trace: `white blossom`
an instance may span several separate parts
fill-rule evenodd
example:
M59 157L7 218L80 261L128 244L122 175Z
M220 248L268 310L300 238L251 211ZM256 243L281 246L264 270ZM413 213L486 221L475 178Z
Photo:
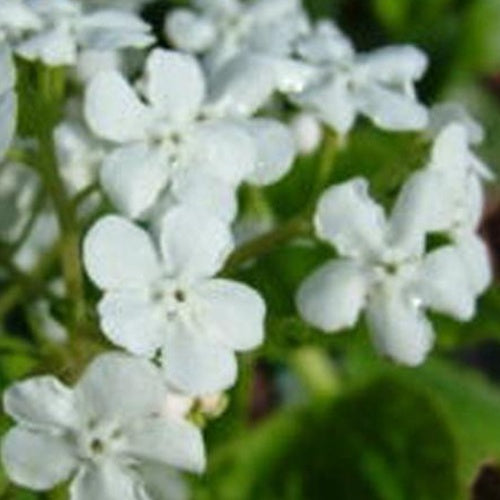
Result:
M41 60L48 65L75 65L78 60L78 54L81 49L103 50L110 51L128 47L143 48L153 43L149 25L133 14L122 10L103 9L87 11L81 3L74 0L26 0L26 4L39 19L39 27L16 44L16 52L21 56L29 60Z
M71 478L70 495L71 500L126 500L167 498L173 468L201 473L205 465L204 449L200 431L193 425L179 419L170 419L160 414L165 390L159 370L148 362L115 353L102 355L93 361L75 387L69 388L51 376L41 376L15 384L4 393L4 410L19 424L4 437L2 448L2 458L7 475L17 484L38 491L48 490Z
M257 347L263 340L265 306L259 295L249 287L238 282L213 277L221 268L232 247L231 235L225 224L208 215L177 207L168 212L161 223L158 249L146 231L118 216L108 216L98 221L86 236L84 243L84 261L89 276L105 294L98 307L102 331L114 343L139 356L156 357L161 361L167 382L171 387L189 395L204 395L222 390L235 383L237 369L235 351L245 351Z
M0 3L0 40L4 40L13 44L19 40L23 35L42 28L42 22L40 18L28 4L26 0L3 0Z
M298 113L292 121L291 126L295 139L298 150L302 155L309 155L318 149L323 137L323 133L322 126L314 116L308 113Z
M291 54L295 40L310 29L308 20L299 0L255 0L247 3L236 0L202 0L194 2L194 8L182 8L174 10L166 19L165 31L167 36L177 48L185 51L204 55L206 63L211 72L221 67L236 56L246 52L262 54L266 56L286 57Z
M417 365L423 362L433 343L434 333L431 325L424 313L428 309L447 314L461 321L471 320L475 312L475 299L480 292L475 278L486 271L487 263L472 259L475 274L471 272L470 261L458 245L448 244L425 254L426 221L415 215L420 208L419 200L406 198L404 191L397 201L390 218L386 217L382 208L369 197L365 180L358 178L329 189L320 199L315 216L315 225L318 236L334 245L340 258L328 262L304 281L297 295L298 309L305 320L322 330L330 332L353 326L364 309L374 342L380 352L400 362L410 365Z
M206 84L201 68L195 59L185 54L158 49L150 54L146 63L146 72L141 86L145 104L125 79L117 72L102 72L88 86L85 103L87 122L98 136L116 144L116 149L104 162L100 177L104 190L120 211L132 218L143 218L163 203L181 202L215 214L223 220L231 221L236 212L235 190L243 180L264 183L274 181L290 168L296 152L289 131L279 123L265 119L243 121L221 118L205 118Z
M316 69L316 76L303 91L292 95L293 100L303 108L312 112L343 136L351 130L359 114L369 117L377 126L387 130L417 130L426 127L428 116L426 108L417 102L414 85L423 75L427 66L427 58L421 51L412 46L391 46L365 53L356 53L350 42L332 22L322 21L317 26L314 32L299 42L297 50L300 57Z

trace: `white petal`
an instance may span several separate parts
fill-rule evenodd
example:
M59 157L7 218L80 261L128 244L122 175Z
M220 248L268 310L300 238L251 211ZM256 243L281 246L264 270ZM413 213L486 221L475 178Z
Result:
M130 47L141 48L148 46L154 42L154 38L150 33L150 26L138 17L130 13L117 10L108 10L102 9L85 15L79 24L79 30L78 35L80 44L84 47L96 50L113 50Z
M217 33L214 25L209 18L197 15L190 10L181 8L173 11L168 16L165 23L165 33L175 47L185 51L199 53L207 50L215 40Z
M127 216L135 219L143 217L146 212L151 209L158 200L160 194L166 187L170 174L170 167L167 156L158 148L151 147L145 143L134 144L134 145L121 147L106 157L100 172L100 180L104 190L116 207Z
M31 61L40 59L46 64L51 66L70 65L75 64L77 57L77 51L76 40L69 30L63 26L59 26L49 31L42 32L33 36L20 44L16 48L16 53L22 57Z
M77 422L77 417L72 390L60 383L54 376L40 376L23 382L18 382L5 391L3 398L4 411L22 425L35 429L53 429L68 428Z
M258 155L256 167L248 177L248 181L253 184L262 185L272 184L282 178L291 169L296 154L296 150L294 140L290 131L287 127L276 121L268 119L258 118L244 122L246 128L251 134L255 142Z
M266 60L252 55L243 55L235 58L222 66L210 79L209 92L209 105L217 111L220 115L239 116L247 117L252 115L266 103L276 89L276 76Z
M223 222L228 224L232 222L237 214L237 209L236 188L232 185L223 182L219 179L209 175L199 172L194 169L179 171L175 176L171 188L173 195L180 204L190 207L201 213L206 213L214 216Z
M145 418L161 411L165 395L165 389L161 374L157 368L149 361L115 352L99 355L92 363L91 363L75 388L75 395L82 411L87 418L116 419L120 422L125 422L140 418Z
M17 426L7 434L2 443L2 461L8 476L16 484L38 491L48 490L67 479L77 466L76 451L69 443L62 438L46 433L30 431Z
M491 284L493 280L493 272L492 265L488 249L483 241L476 234L462 235L455 243L455 247L461 258L468 278L469 284L475 294L482 294Z
M312 325L326 332L332 332L347 328L353 327L358 320L361 311L365 305L368 285L368 278L364 271L354 262L347 260L337 260L329 262L314 272L303 282L298 291L296 299L297 307L303 319Z
M167 382L177 389L188 395L196 396L216 393L232 386L236 382L237 372L237 362L233 351L218 343L213 342L199 329L193 330L180 327L176 330L172 330L168 332L162 356L162 362Z
M189 500L190 494L188 483L184 479L181 474L162 465L152 464L148 463L140 466L139 473L144 482L144 486L147 493L150 497L156 500Z
M413 46L408 45L404 46L390 46L375 50L367 54L361 54L359 57L359 66L358 70L368 74L373 78L379 81L390 83L400 83L416 81L422 78L428 66L428 59L425 53Z
M4 94L8 90L12 89L15 83L16 75L16 69L13 61L11 52L10 48L7 44L0 41L0 95Z
M161 223L161 246L166 268L170 270L171 274L188 278L210 277L219 271L233 247L232 238L229 227L214 216L196 211L190 208L178 206L167 213Z
M463 181L466 175L468 164L469 152L466 129L462 124L453 123L443 129L437 137L434 143L432 151L432 155L429 167L443 172L452 177L458 183Z
M367 319L375 346L380 353L398 362L411 366L417 366L424 361L434 342L434 334L432 326L423 313L410 298L398 286L394 288L387 286L374 291L368 302Z
M99 464L90 464L80 469L70 487L70 494L71 500L137 500L146 498L142 486L131 470L127 470L115 462L107 460Z
M232 121L220 120L215 120L200 124L195 128L186 147L188 152L187 164L192 168L217 178L230 185L236 186L246 178L255 167L257 160L254 142L245 128Z
M147 420L143 420L132 428L126 431L127 444L124 452L141 462L148 462L159 463L192 472L202 472L205 467L205 454L203 440L200 430L192 424L179 419L159 418L152 418Z
M144 139L146 135L146 131L152 120L151 112L139 99L132 88L120 73L113 71L99 73L87 87L85 97L85 115L87 122L95 134L107 140L123 143Z
M333 244L342 255L354 257L379 255L385 246L384 242L386 227L385 215L382 208L369 197L367 181L361 178L355 179L332 187L325 192L320 199L317 208L315 218L315 225L318 235Z
M90 277L100 288L108 290L119 290L125 288L145 288L160 275L160 271L158 259L150 238L146 232L123 218L116 216L106 216L95 223L86 235L83 246L83 256L86 269Z
M9 91L0 96L0 160L2 159L10 146L15 133L17 112L17 100L14 92Z
M172 120L185 122L194 119L198 113L205 97L205 79L201 67L195 58L189 55L178 52L155 48L149 56L146 63L145 84L145 92L156 111Z
M434 251L427 255L423 262L419 273L417 289L417 293L426 307L452 316L460 320L470 320L475 312L475 294L469 282L466 269L460 255L453 246L446 246Z
M136 355L152 358L161 344L166 324L159 313L147 291L142 293L135 291L128 292L108 292L100 302L98 307L101 329L108 339L115 344Z
M402 187L395 203L390 219L390 240L393 245L405 250L409 254L417 256L423 253L425 245L426 232L438 230L444 227L449 227L450 221L454 216L454 207L443 201L441 177L430 169L423 169L411 175Z
M428 114L427 109L412 98L401 93L374 84L358 88L355 93L355 97L359 110L373 121L380 128L391 131L403 131L422 130L427 126L428 120Z
M32 9L19 0L3 0L0 4L0 28L11 30L14 32L18 32L34 30L39 30L43 24L40 19Z
M349 83L346 77L338 76L329 81L308 87L305 91L292 97L300 105L318 116L318 118L331 127L340 134L344 135L351 130L355 122L357 112L356 105L349 87Z
M216 279L203 282L196 290L200 303L200 319L203 329L207 331L213 341L218 342L233 350L242 351L253 349L263 342L264 336L265 303L257 292L245 285L234 281Z

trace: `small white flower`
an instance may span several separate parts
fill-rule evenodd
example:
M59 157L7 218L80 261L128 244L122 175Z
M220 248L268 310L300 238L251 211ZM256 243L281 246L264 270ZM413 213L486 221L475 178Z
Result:
M17 100L15 92L13 89L15 84L15 69L9 46L0 40L0 161L2 160L10 146L15 133L17 118Z
M343 135L349 132L359 114L369 117L377 126L389 130L417 130L426 127L428 116L426 108L417 102L414 85L423 75L427 66L427 57L413 46L392 46L365 53L356 54L354 49L338 28L328 21L322 21L316 28L315 32L298 44L298 53L307 62L316 68L316 76L304 91L291 96L295 102L305 109L315 113L321 120Z
M4 393L4 410L19 424L3 438L2 457L6 472L14 483L38 491L48 490L71 478L70 495L71 500L126 500L162 498L156 496L155 492L165 487L168 491L172 467L194 472L201 472L205 465L204 447L200 431L191 424L177 419L170 419L160 415L165 389L159 371L150 362L115 353L100 356L92 363L73 390L50 376L41 376L14 385Z
M243 52L259 53L268 56L286 57L290 55L293 49L293 44L298 36L307 32L309 28L307 17L298 0L258 0L246 3L235 0L206 0L197 3L195 10L183 8L174 10L166 20L165 30L167 36L177 48L189 52L205 55L205 61L211 73Z
M40 21L41 25L34 33L24 38L16 47L16 52L21 56L29 60L41 60L48 65L76 65L78 58L78 53L81 49L104 50L115 50L128 47L143 48L153 43L149 25L133 14L122 10L101 9L87 12L81 4L73 0L26 0L27 4Z
M193 57L175 52L157 49L150 54L146 63L146 72L142 87L147 104L143 102L124 78L117 72L103 72L91 82L86 93L85 110L88 123L97 135L116 144L117 148L105 160L100 177L103 188L120 211L133 218L146 218L149 213L167 200L169 206L172 199L215 214L226 222L232 220L236 212L235 190L243 180L264 183L277 179L291 166L295 152L289 131L277 122L265 119L239 122L231 119L205 117L206 83L200 66Z
M447 245L425 254L425 225L415 212L420 209L418 203L400 196L389 220L381 207L368 197L366 180L356 179L329 189L320 199L315 218L317 235L335 246L341 257L327 263L305 280L297 295L297 304L302 317L311 324L325 331L330 332L353 326L357 321L362 310L366 310L366 316L375 344L380 352L400 362L410 365L422 363L432 346L434 334L430 323L423 313L427 308L450 315L459 320L468 320L474 315L477 287L471 278L470 267L461 249L453 245Z
M263 340L265 306L259 295L246 285L224 279L212 278L221 268L232 246L231 236L225 224L213 217L178 207L168 212L161 223L158 249L145 231L121 217L108 216L98 221L86 236L84 243L84 261L89 276L105 294L98 307L103 332L114 343L137 355L151 357L159 356L169 386L189 395L202 395L220 391L235 383L237 368L235 351L245 351L257 347Z

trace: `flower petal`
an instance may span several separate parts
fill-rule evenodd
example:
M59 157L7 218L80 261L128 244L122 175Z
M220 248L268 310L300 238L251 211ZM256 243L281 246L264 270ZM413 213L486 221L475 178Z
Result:
M143 48L153 43L155 39L150 33L151 29L149 25L136 16L131 13L118 10L102 9L91 13L84 16L79 24L78 38L80 43L83 47L95 50L114 50L131 47L138 48Z
M145 489L150 498L157 500L189 500L190 496L189 486L181 474L162 465L149 463L139 465L139 473L144 482Z
M245 128L234 122L226 120L215 120L200 124L195 128L186 147L188 153L187 166L219 179L228 184L236 186L251 173L257 163L256 150L252 137Z
M46 64L51 66L72 65L76 64L77 54L77 47L75 38L67 27L63 26L57 26L50 30L40 32L20 43L16 48L16 53L26 59L32 61L40 59Z
M215 42L217 34L216 29L214 25L209 18L195 14L192 10L180 8L172 11L168 16L165 23L165 33L175 47L188 52L200 53L205 51Z
M161 248L166 268L175 276L182 276L186 278L195 278L210 277L220 270L223 264L233 247L232 238L229 227L214 216L196 211L190 208L178 206L174 208L164 216L161 222Z
M315 218L315 225L318 235L333 244L342 255L353 257L379 255L383 250L385 246L386 219L382 208L369 197L367 180L361 178L357 178L350 181L332 187L325 192L320 199L317 208Z
M196 290L200 303L200 322L209 334L212 340L220 343L233 350L242 351L253 349L263 342L264 334L265 304L260 295L251 288L243 284L233 281L218 279L203 282Z
M16 71L11 52L10 48L7 44L0 41L0 95L13 88L16 78Z
M25 381L16 383L6 390L3 397L4 411L22 425L35 429L50 429L71 428L77 421L77 416L74 404L73 392L54 377L50 376L40 376Z
M172 182L171 191L175 198L180 204L191 208L201 213L206 213L214 216L223 222L229 224L233 221L237 213L237 207L236 190L235 186L226 183L215 177L199 172L194 169L189 169L177 172Z
M82 413L88 418L118 419L119 422L131 421L137 418L144 418L160 412L165 399L165 388L160 371L149 361L116 352L111 352L99 356L91 363L75 388L75 394Z
M246 179L251 183L259 185L267 185L278 181L289 171L292 166L296 153L294 138L290 130L284 125L274 120L258 118L244 122L244 126L252 136L258 153L256 167Z
M70 487L70 494L71 500L134 500L146 498L143 488L138 479L131 470L127 470L115 462L107 460L98 465L90 464L80 469Z
M100 180L104 190L116 207L128 217L137 219L143 217L146 212L151 209L158 200L161 192L165 189L170 175L170 166L166 157L159 148L150 148L146 143L133 144L135 145L121 147L109 155L105 159L100 172Z
M362 113L368 117L380 128L391 131L405 131L422 130L427 126L428 120L428 112L425 107L412 98L399 92L387 89L377 84L364 86L356 89L355 93L355 97L358 109Z
M121 74L115 71L103 71L92 80L87 87L85 96L84 109L87 122L95 134L102 138L119 143L124 143L145 139L147 129L152 121L152 112L139 99L133 89Z
M100 302L98 307L101 329L108 339L115 344L136 355L152 358L157 350L161 345L165 327L165 323L160 315L147 291L142 293L135 291L128 292L108 292Z
M93 225L85 237L83 248L83 256L86 269L90 277L100 288L108 290L119 290L125 288L144 288L160 275L159 261L149 235L142 229L123 218L116 216L105 216Z
M318 116L318 118L331 127L341 135L347 134L352 128L355 122L357 112L356 105L349 87L349 82L347 78L342 76L338 76L327 81L308 86L305 91L291 97L300 105Z
M438 249L428 254L423 261L419 274L417 288L417 293L426 307L452 316L459 320L466 321L471 319L475 312L475 295L468 279L467 272L462 259L455 247L450 245Z
M493 280L493 271L490 256L486 244L475 234L463 234L455 243L455 247L465 267L469 283L473 291L477 295L482 294L489 287Z
M353 261L345 260L335 260L327 263L314 272L303 282L298 291L296 299L297 307L303 319L312 325L326 332L332 332L347 328L353 327L358 320L361 311L365 305L368 288L368 277L364 270Z
M399 287L385 286L375 291L369 298L367 310L367 319L375 346L380 353L398 362L411 366L417 366L424 361L434 342L434 333L431 325L421 310L410 297L405 294Z
M237 375L237 363L233 351L220 344L211 341L206 334L198 329L196 331L180 326L168 332L162 355L163 368L167 382L177 389L188 395L197 396L217 393L234 385Z
M151 52L146 62L145 79L145 92L155 110L171 120L184 122L195 119L205 98L205 79L201 67L195 58L187 54L163 49L156 49Z
M2 461L8 476L16 484L38 491L45 491L68 479L77 465L76 451L70 443L62 438L52 434L32 431L18 426L9 431L2 443Z
M126 431L127 444L124 452L141 462L148 462L159 463L192 472L202 472L205 467L205 453L203 440L200 430L193 424L179 419L161 418L150 418L139 423Z

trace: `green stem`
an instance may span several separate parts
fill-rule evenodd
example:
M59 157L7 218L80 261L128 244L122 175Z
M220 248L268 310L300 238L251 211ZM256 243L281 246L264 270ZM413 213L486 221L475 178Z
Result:
M313 186L311 203L315 204L318 197L326 186L329 184L339 147L338 138L333 132L326 129L322 147L319 155L317 173L314 185Z
M54 206L61 233L60 255L67 296L72 304L72 323L70 330L76 330L85 318L85 302L83 272L81 261L78 222L74 205L67 194L65 186L57 167L57 160L51 131L44 128L39 133L40 147L40 170L45 186Z
M225 275L231 274L239 269L244 264L248 261L257 257L267 254L280 245L300 236L304 236L310 233L311 227L310 223L305 217L299 216L292 219L280 226L262 235L257 237L235 249L228 259L225 267L223 271Z

